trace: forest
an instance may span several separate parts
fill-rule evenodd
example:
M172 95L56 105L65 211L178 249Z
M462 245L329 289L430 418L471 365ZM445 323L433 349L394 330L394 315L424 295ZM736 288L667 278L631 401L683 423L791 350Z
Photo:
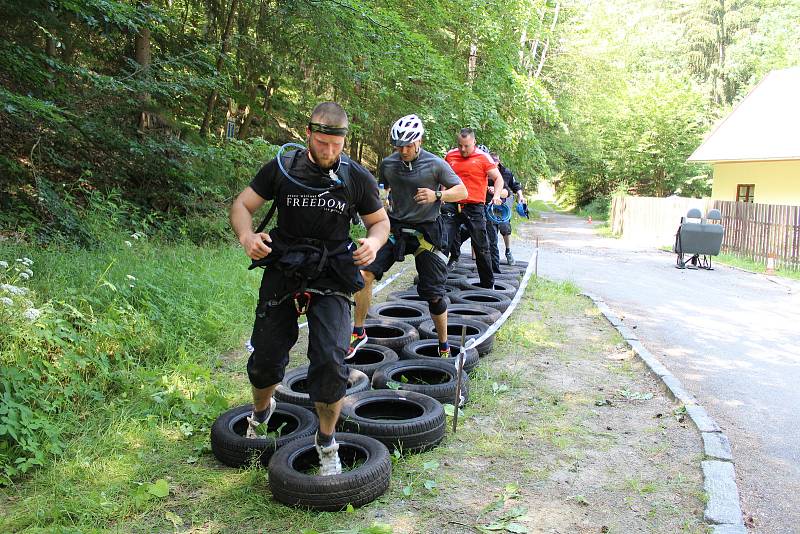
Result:
M129 217L169 235L180 232L199 242L227 234L217 215L222 205L282 143L303 139L308 110L321 99L339 100L349 112L353 124L346 151L372 169L389 153L388 128L399 115L416 112L427 124L426 148L438 154L454 145L455 132L464 125L476 128L481 142L496 150L532 191L539 179L556 180L570 203L582 206L620 190L651 196L699 196L709 191L708 168L684 162L713 124L770 70L800 63L800 4L795 0L568 1L556 0L381 2L349 0L173 0L132 2L119 0L4 0L0 5L5 24L0 29L0 168L2 172L0 230L42 241L64 239L86 245L94 239L89 207L101 198L125 202Z
M372 170L390 153L388 130L399 116L415 112L426 122L425 148L439 155L452 146L460 127L474 127L479 142L497 151L531 194L541 180L555 181L565 206L604 206L615 191L652 196L701 196L710 192L709 168L685 160L710 129L770 70L800 65L800 0L403 0L0 0L0 280L21 292L4 296L4 303L27 311L0 325L0 486L61 455L79 422L113 400L126 406L126 417L153 415L168 421L209 420L225 406L221 387L197 359L237 345L246 331L252 302L236 297L245 288L254 297L253 283L243 271L213 272L213 264L240 267L244 257L233 246L226 212L231 200L284 142L303 142L310 108L322 100L340 101L351 117L346 152Z

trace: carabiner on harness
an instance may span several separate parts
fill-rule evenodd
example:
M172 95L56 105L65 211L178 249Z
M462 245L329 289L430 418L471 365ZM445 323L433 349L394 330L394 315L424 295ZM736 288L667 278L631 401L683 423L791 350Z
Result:
M298 292L293 295L293 300L298 317L307 313L311 300L311 293L308 291L301 291L303 292Z

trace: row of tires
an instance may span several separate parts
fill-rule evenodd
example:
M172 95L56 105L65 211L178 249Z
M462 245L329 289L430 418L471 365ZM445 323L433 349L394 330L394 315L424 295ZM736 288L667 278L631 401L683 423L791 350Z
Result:
M359 349L349 363L351 373L338 424L336 437L344 470L341 475L318 477L314 472L319 463L313 439L319 423L306 389L308 367L304 366L288 371L274 394L278 407L268 423L268 434L258 439L244 438L252 405L239 406L223 413L211 428L211 450L221 462L232 467L243 467L255 461L267 465L271 492L276 500L290 505L333 511L370 502L385 493L391 477L391 452L414 453L431 449L444 440L446 419L443 404L454 403L457 389L456 356L460 348L462 329L466 329L468 338L482 336L510 302L510 298L490 290L464 287L474 271L474 263L457 266L461 289L449 281L448 331L453 357L439 358L437 334L426 305L415 300L416 289L389 294L389 301L372 307L365 328L370 342ZM493 336L466 353L459 404L465 404L469 394L469 373L492 348ZM484 300L469 301L470 297Z

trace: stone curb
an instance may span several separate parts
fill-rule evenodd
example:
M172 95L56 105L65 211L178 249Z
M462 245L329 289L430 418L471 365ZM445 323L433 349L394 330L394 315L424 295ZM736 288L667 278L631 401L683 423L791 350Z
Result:
M704 520L714 527L713 534L746 534L747 531L743 523L730 444L728 439L714 420L699 403L696 398L683 387L681 382L640 342L633 329L623 324L623 320L616 315L602 298L592 293L583 292L579 294L591 299L600 312L619 333L634 352L663 384L669 394L674 400L683 404L687 414L701 434L706 459L701 462L704 479L704 489L708 499L704 513Z

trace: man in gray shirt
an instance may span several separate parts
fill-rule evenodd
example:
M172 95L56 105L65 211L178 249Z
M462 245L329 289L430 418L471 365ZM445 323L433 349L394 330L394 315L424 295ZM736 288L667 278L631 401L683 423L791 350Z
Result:
M407 115L397 120L391 128L390 136L395 152L381 162L379 174L383 183L391 190L392 205L390 215L391 233L388 241L378 252L375 260L361 271L366 286L355 295L354 325L348 358L353 356L358 348L368 341L363 325L371 300L373 280L381 280L383 275L395 262L403 259L406 254L414 254L419 279L417 290L420 297L426 300L438 334L440 356L449 357L449 346L447 342L447 304L444 298L447 273L447 256L442 252L447 246L447 238L444 234L444 224L440 216L441 202L456 202L467 197L467 188L444 160L422 149L423 123L416 115Z

